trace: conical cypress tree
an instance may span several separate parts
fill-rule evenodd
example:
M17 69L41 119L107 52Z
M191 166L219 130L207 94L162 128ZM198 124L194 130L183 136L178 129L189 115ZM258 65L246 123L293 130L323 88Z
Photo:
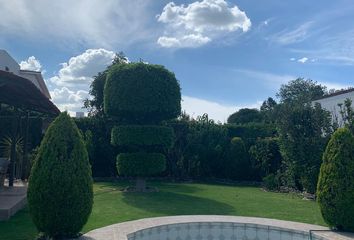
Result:
M48 236L53 237L71 237L76 235L82 228L87 221L92 209L93 199L93 195L91 171L87 152L81 135L77 127L74 122L67 113L62 113L54 121L48 129L42 141L29 179L28 194L28 200L31 217L38 230Z
M323 162L321 166L319 179L317 189L317 198L324 219L329 226L339 229L339 230L354 231L354 137L348 128L343 128L337 130L333 135L330 140L323 156Z

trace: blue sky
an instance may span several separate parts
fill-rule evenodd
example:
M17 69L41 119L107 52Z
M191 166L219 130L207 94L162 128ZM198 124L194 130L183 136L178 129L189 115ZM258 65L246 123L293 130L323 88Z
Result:
M218 0L180 1L133 0L129 1L119 0L82 0L72 1L66 0L51 2L44 0L20 0L12 1L0 0L0 48L6 50L20 63L23 69L42 70L54 102L63 110L80 111L82 100L88 96L89 85L93 75L102 70L111 60L115 52L123 51L131 61L143 60L152 63L165 65L168 69L174 72L181 85L183 98L182 107L194 117L206 112L214 119L222 122L226 120L227 116L241 107L257 107L269 96L273 97L281 85L298 77L311 78L331 88L339 89L354 86L354 4L353 0L294 1L272 0L268 1L244 0Z

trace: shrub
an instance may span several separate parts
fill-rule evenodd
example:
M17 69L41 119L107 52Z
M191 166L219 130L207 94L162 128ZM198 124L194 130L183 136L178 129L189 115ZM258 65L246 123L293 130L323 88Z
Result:
M181 97L179 84L174 75L162 66L139 63L134 63L130 64L121 64L111 67L108 73L104 91L104 109L107 114L112 116L121 125L114 128L111 135L112 139L112 144L124 147L127 153L122 153L117 156L117 169L119 175L133 176L137 177L136 191L146 191L145 181L142 177L153 175L165 170L166 166L164 154L159 153L172 147L174 137L172 128L164 127L160 126L161 122L175 118L181 113Z
M343 128L337 130L332 136L323 155L323 162L321 166L317 190L318 202L324 219L329 226L342 230L350 231L354 231L354 149L354 137L348 128Z
M263 182L265 188L272 191L273 190L279 190L281 185L280 173L279 175L279 173L275 174L276 173L272 173L262 178Z
M92 209L93 200L93 196L91 172L88 156L81 134L73 121L66 113L61 113L50 126L47 131L40 146L35 162L30 175L28 190L28 200L31 217L38 230L51 237L71 237L76 235L82 228L87 221Z
M244 181L245 180L251 180L252 176L251 175L251 167L248 154L246 150L246 147L243 140L239 137L235 137L231 139L230 150L230 154L228 163L226 163L224 167L226 168L229 173L231 179Z
M120 125L122 126L117 126L112 129L112 133L111 140L112 144L118 146L127 146L131 145L144 146L162 146L166 148L170 148L173 144L174 137L173 128L169 127L154 125Z
M104 107L106 114L117 117L121 121L129 124L133 123L144 124L156 124L163 120L173 119L179 115L181 111L180 98L181 100L180 87L173 73L167 70L163 66L140 63L132 63L130 64L121 64L113 66L108 73L107 79L104 90Z
M281 160L282 160L277 139L275 138L268 138L264 139L258 139L255 145L251 146L249 150L250 155L252 162L253 167L258 171L260 179L268 175L273 173L273 174L277 172L281 165Z
M134 153L122 153L117 156L117 169L119 175L137 177L145 177L153 175L162 172L166 169L166 165L165 156L160 153L153 153L138 152Z

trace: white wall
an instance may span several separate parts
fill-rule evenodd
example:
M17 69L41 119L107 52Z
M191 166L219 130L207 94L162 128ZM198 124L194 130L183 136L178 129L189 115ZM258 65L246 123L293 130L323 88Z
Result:
M343 123L343 121L340 114L340 109L338 106L338 104L343 103L347 98L351 99L353 103L352 105L354 108L354 89L353 91L346 93L330 97L314 101L320 103L322 107L323 108L331 112L332 114L332 122L337 116L338 122L339 123L341 127Z
M1 50L0 48L0 70L5 71L7 66L9 68L9 72L11 72L17 75L18 75L19 71L20 71L20 67L18 63L4 50Z

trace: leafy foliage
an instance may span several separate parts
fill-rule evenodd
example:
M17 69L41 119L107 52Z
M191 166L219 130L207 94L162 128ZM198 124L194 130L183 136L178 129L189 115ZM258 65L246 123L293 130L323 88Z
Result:
M323 162L321 166L317 192L318 201L323 217L329 226L334 227L341 230L354 231L354 161L354 137L348 128L343 128L337 130L333 135L330 140L323 156Z
M228 160L225 164L224 167L225 176L230 179L237 180L254 180L254 179L251 173L251 165L249 159L249 155L248 155L244 141L240 138L239 137L235 137L231 139L230 144L229 151Z
M282 156L284 160L288 185L302 190L303 189L311 193L315 193L322 155L331 132L330 117L329 112L323 110L318 103L314 107L309 104L302 105L300 104L283 104L278 113L278 127L280 148Z
M305 80L304 78L298 78L295 80L293 80L286 84L282 85L278 93L277 92L277 97L279 97L282 103L288 103L292 102L293 104L294 102L301 103L308 103L324 96L326 92L326 87L319 84L317 82L310 79Z
M76 235L82 228L88 219L91 212L93 201L93 194L91 172L88 156L81 134L73 121L66 113L62 113L50 126L47 131L42 142L30 176L27 196L32 219L39 231L51 237L71 237Z
M174 137L173 129L169 127L164 126L152 125L122 125L112 128L112 134L111 141L113 145L120 146L162 146L167 149L172 147L173 143Z
M270 174L275 174L281 165L282 159L280 152L279 146L278 139L274 138L267 138L263 139L258 139L255 145L251 146L249 151L253 165L258 171L260 175L260 178L263 178Z
M99 72L94 78L90 86L90 90L89 93L92 97L89 99L85 99L84 103L84 107L88 110L89 114L89 116L100 116L104 115L104 103L103 105L104 97L104 88L107 76L107 74L110 68L115 65L122 64L126 64L129 62L127 58L122 51L118 53L116 53L115 57L111 65L107 67L107 69L102 72Z
M136 153L122 153L117 156L117 166L118 174L123 176L140 177L146 177L154 175L163 172L166 168L166 162L164 154L158 153L134 152Z
M245 124L253 122L261 122L263 119L262 114L256 109L243 108L236 112L230 115L227 120L227 123L238 124Z
M164 120L172 119L178 116L181 112L181 106L180 102L181 98L179 85L174 75L162 66L142 63L131 63L129 64L122 64L113 66L108 72L107 79L104 91L104 106L106 114L116 117L120 123L133 124L157 124Z
M110 139L113 122L105 117L95 115L95 116L87 118L83 118L75 119L75 122L83 134L85 132L85 143L89 153L90 161L92 168L92 173L93 177L111 177L116 176L116 154L121 150L113 147L110 142ZM93 135L91 136L88 135L89 131Z

